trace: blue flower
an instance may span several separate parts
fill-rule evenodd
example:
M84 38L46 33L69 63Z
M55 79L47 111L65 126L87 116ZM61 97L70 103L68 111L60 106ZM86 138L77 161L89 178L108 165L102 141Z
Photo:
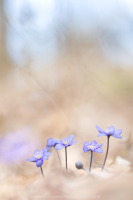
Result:
M56 139L50 138L47 140L47 144L46 147L48 150L52 147L56 147L54 146L60 142L60 141Z
M123 137L119 135L122 133L122 129L115 130L114 126L111 126L107 128L106 127L104 132L100 127L96 125L96 127L99 132L98 136L97 134L98 137L103 136L113 136L113 137L121 139Z
M48 160L48 156L52 153L48 152L47 153L48 149L46 148L45 148L41 151L40 152L37 148L35 151L32 158L26 159L31 162L36 162L36 166L39 167L41 167L43 163L43 159Z
M74 135L70 135L68 138L64 138L60 141L61 140L54 140L58 143L55 145L55 149L60 150L64 148L72 145L76 143L78 141L74 141L73 143Z
M83 145L84 145L83 149L85 154L87 151L92 151L100 153L104 152L103 151L101 147L103 144L102 144L97 145L97 143L94 139L90 144L87 140Z

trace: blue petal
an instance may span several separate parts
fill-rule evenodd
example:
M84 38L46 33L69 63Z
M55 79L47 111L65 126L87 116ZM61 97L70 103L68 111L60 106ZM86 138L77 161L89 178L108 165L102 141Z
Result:
M87 151L87 149L85 145L83 148L84 153L88 152Z
M100 127L96 125L96 127L100 134L101 133L105 133Z
M70 143L66 146L70 146L78 142L79 141L75 141L73 142L68 142Z
M107 136L106 133L100 133L96 136L98 137L103 136Z
M90 144L87 140L83 145L86 146Z
M52 147L48 147L46 144L46 147L48 152L51 148Z
M70 135L68 138L69 141L72 142L74 138L74 135Z
M72 145L78 142L79 141L75 141L71 143L73 144Z
M60 150L64 148L65 146L62 144L56 144L55 147L55 149Z
M43 159L48 160L48 156L46 154L45 156L44 154Z
M71 146L73 142L71 141L67 141L69 142L67 146Z
M93 140L90 145L93 146L94 146L98 143L94 140Z
M111 126L109 127L113 130L111 131L115 131L115 127L114 126Z
M33 155L36 155L41 152L37 149L36 149Z
M94 152L103 153L103 152L102 148L98 148L94 150Z
M116 138L122 139L122 136L115 134L111 135Z
M46 160L49 160L48 159L48 155L49 157L51 153L50 152L46 152L43 156L42 158ZM46 158L47 156L47 159Z
M49 149L46 148L42 149L43 153L43 154L47 152L48 150Z
M119 130L115 130L115 134L121 135L120 134L122 133L122 129L117 129Z
M41 159L37 161L36 164L37 167L41 167L43 163L43 160Z
M104 144L101 144L97 145L97 147L95 148L99 148Z
M49 160L48 159L48 156L52 154L49 152L45 152L42 158L43 159ZM46 159L46 158L47 158L47 159Z
M32 162L36 162L38 160L34 157L27 159L28 161Z
M56 144L60 144L62 142L60 140L54 139L55 143Z
M49 138L47 141L47 146L51 147L55 145L55 142L53 138Z

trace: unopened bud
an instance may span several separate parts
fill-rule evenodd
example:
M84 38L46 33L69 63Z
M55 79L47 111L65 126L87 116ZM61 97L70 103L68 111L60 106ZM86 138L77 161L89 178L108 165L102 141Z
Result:
M83 165L81 161L77 161L76 163L75 161L75 167L78 169L83 169Z

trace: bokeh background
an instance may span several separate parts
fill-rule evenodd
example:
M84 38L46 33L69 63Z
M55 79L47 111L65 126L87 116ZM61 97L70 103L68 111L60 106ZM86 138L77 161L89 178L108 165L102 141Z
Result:
M133 157L133 139L132 135L133 125L133 2L130 0L83 0L9 0L0 0L0 199L26 200L41 199L98 199L112 199L131 200L133 195L133 173L132 169ZM68 148L68 166L69 170L66 175L65 167L64 149L59 151L62 165L61 171L55 149L50 150L51 154L48 161L44 162L43 167L45 178L43 179L40 172L35 163L31 163L25 160L32 156L35 149L41 149L45 148L48 138L52 137L58 139L68 136L73 133L78 143ZM83 170L77 170L74 163L78 160L83 162L85 168L88 170L90 154L83 152L83 144L86 140L90 142L95 139L98 143L103 143L103 154L94 153L92 173L89 177ZM104 172L100 174L100 167L103 161L106 150L106 137L97 138L98 132L95 125L99 126L103 129L112 125L117 129L122 129L122 139L111 138L108 158Z

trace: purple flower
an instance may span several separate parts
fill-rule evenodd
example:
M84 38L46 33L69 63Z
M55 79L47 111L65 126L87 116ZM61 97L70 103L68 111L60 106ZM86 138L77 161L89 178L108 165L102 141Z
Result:
M51 138L50 137L47 141L47 143L46 147L48 150L52 147L55 147L56 144L60 142L59 140Z
M60 150L64 148L72 145L76 143L78 141L74 141L73 143L74 135L70 135L68 138L64 138L60 141L58 140L54 140L58 143L55 145L55 149Z
M48 156L52 153L48 152L46 151L48 151L47 148L45 148L41 151L40 152L37 148L35 151L32 158L28 159L27 160L31 162L36 162L36 166L39 167L41 167L43 163L43 159L48 160Z
M40 141L34 136L33 138L33 134L31 129L27 127L22 127L24 128L11 132L9 132L5 134L4 133L2 138L0 138L0 161L5 163L12 164L22 164L27 158L27 152L34 151L34 147L40 145Z
M90 144L87 140L83 145L84 145L83 149L85 154L87 151L92 151L100 153L104 152L103 151L101 147L103 144L102 144L97 145L97 143L94 139Z
M100 127L96 125L96 127L99 132L98 136L97 134L98 137L103 136L113 136L113 137L121 139L123 137L119 135L122 133L122 129L115 130L114 126L111 126L107 128L106 127L104 132Z

